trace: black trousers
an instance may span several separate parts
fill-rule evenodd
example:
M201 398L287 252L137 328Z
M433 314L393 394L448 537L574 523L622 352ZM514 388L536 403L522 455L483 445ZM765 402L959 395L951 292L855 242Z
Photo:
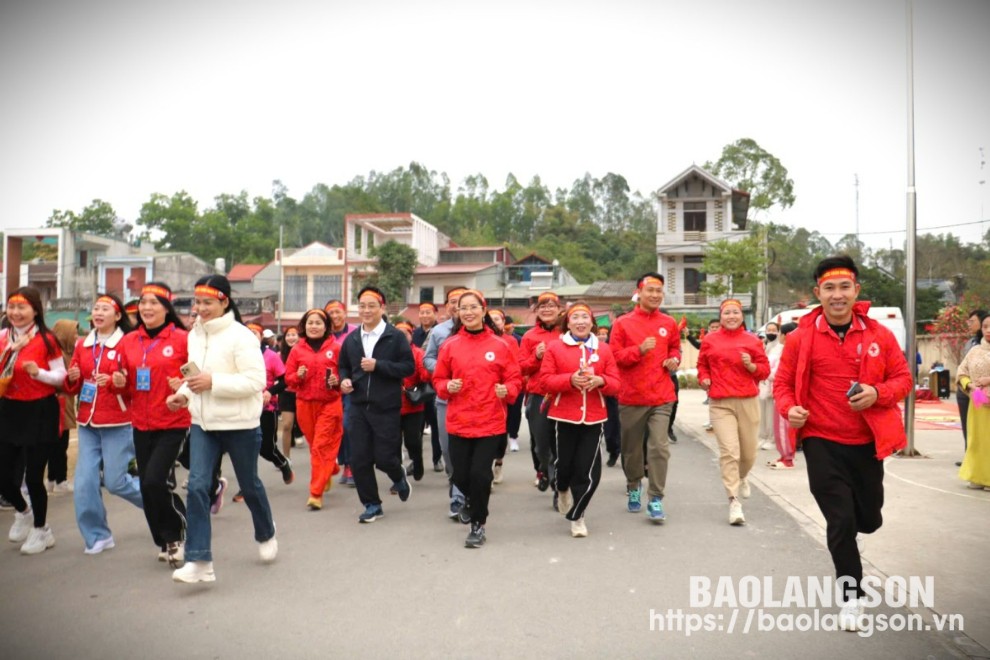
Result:
M509 438L517 439L521 425L522 415L522 407L525 396L521 393L517 398L515 402L509 405L507 411L507 433Z
M67 481L67 454L69 443L69 430L65 430L60 435L58 443L52 446L48 464L47 476L48 480L57 483L61 483Z
M22 477L26 483L31 502L35 527L44 527L46 523L48 494L44 481L45 469L52 453L58 451L57 445L50 443L40 443L23 447L0 441L0 493L20 514L27 510L28 505L21 492L21 483Z
M387 474L394 484L406 478L401 461L400 413L398 409L385 411L369 410L367 406L352 403L348 410L345 423L350 443L350 464L361 504L366 505L381 505L377 481L374 472L375 468Z
M876 447L874 443L863 445L847 445L820 438L803 438L803 444L810 489L826 521L827 544L838 578L848 577L852 579L859 597L864 596L860 584L862 580L862 565L856 540L857 533L872 533L882 525L882 509L884 497L883 482L884 471L883 462L875 458Z
M558 421L556 425L556 444L557 448L556 469L557 491L570 490L574 504L565 517L569 520L575 521L583 518L586 509L601 480L602 462L600 449L603 433L603 424L574 424Z
M526 415L529 426L532 448L535 453L534 459L537 471L546 474L552 485L554 482L554 462L556 449L554 425L554 421L548 419L546 412L541 410L544 398L539 395L533 394L528 396L526 407Z
M495 459L501 434L476 438L468 438L449 434L449 450L453 471L452 480L459 490L466 495L472 523L485 524L489 513L488 509L493 475L492 466Z
M134 429L133 436L145 516L155 544L161 548L168 543L182 541L184 534L186 512L184 502L173 490L175 486L173 467L182 449L187 433L187 429L173 429L150 431Z
M957 404L959 411L962 430L964 438L964 452L968 449L967 420L970 399L971 398L964 393L957 390L956 397Z
M675 371L670 373L675 392L675 397L669 421L668 432L672 430L676 416L679 402L679 380Z
M425 404L423 420L423 430L428 425L431 431L431 435L432 462L436 465L442 458L442 449L440 444L439 433L437 427L437 418L435 397L430 397Z
M413 464L413 476L416 481L421 480L424 474L423 445L423 427L424 411L401 415L401 431L403 444ZM401 449L400 451L400 462L401 460Z
M617 397L605 397L606 409L608 417L604 425L604 437L606 449L609 454L616 455L621 454L621 430L619 416L619 406Z
M260 452L260 456L266 460L274 464L277 468L282 469L289 461L280 450L278 446L278 437L277 414L275 411L263 411L261 416L260 423L261 434L262 438Z

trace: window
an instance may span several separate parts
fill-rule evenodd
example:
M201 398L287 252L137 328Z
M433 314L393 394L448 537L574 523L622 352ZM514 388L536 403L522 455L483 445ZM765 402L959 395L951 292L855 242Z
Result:
M285 297L284 306L284 311L293 312L303 312L307 311L306 301L307 287L307 276L292 275L284 277L284 293Z
M703 263L704 259L703 255L686 255L684 258L684 263Z
M707 219L706 202L684 202L684 232L705 232Z
M342 293L342 277L338 275L326 276L328 275L317 275L313 277L313 297L310 308L323 308L328 301L334 299L341 299Z
M700 284L706 280L705 275L696 269L692 268L686 268L684 272L685 281L684 282L684 292L687 294L695 294L700 292Z
M434 303L434 287L421 287L419 293L419 302L422 303L427 302Z

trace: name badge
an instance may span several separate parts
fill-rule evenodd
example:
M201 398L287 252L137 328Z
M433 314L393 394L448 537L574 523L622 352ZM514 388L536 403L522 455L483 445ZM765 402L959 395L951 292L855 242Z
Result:
M136 391L151 391L151 370L147 367L139 367L136 372Z
M85 403L91 403L95 400L97 389L95 382L88 380L83 382L79 397L80 402Z

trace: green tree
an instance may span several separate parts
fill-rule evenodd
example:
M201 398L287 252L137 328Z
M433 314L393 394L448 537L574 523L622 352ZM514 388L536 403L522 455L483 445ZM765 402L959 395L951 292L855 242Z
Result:
M795 203L794 182L788 176L788 171L776 157L761 147L752 138L742 138L732 144L725 146L719 159L713 163L706 161L704 168L737 188L750 193L750 208L758 212L767 211L775 205L785 210Z
M72 231L85 232L110 237L125 235L133 228L119 218L111 204L100 199L95 199L77 215L72 211L54 210L46 223L46 227L63 227Z
M747 293L752 291L756 284L762 277L766 265L762 246L757 236L751 235L739 241L720 240L708 243L703 263L700 270L704 273L717 276L715 279L709 279L700 286L706 294L718 297L727 294Z
M406 293L412 284L413 278L418 262L418 256L416 250L409 246L395 241L388 241L383 244L376 246L370 250L370 254L377 259L377 274L373 279L391 304L399 304L401 309L407 303Z

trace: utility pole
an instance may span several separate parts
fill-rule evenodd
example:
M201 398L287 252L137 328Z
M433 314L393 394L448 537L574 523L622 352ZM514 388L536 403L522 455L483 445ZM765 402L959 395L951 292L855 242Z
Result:
M277 317L277 331L278 335L282 335L282 314L284 303L284 286L283 263L283 243L284 225L280 225L279 234L278 266L279 268L279 293Z
M858 173L854 173L855 201L855 234L859 240L859 184Z

